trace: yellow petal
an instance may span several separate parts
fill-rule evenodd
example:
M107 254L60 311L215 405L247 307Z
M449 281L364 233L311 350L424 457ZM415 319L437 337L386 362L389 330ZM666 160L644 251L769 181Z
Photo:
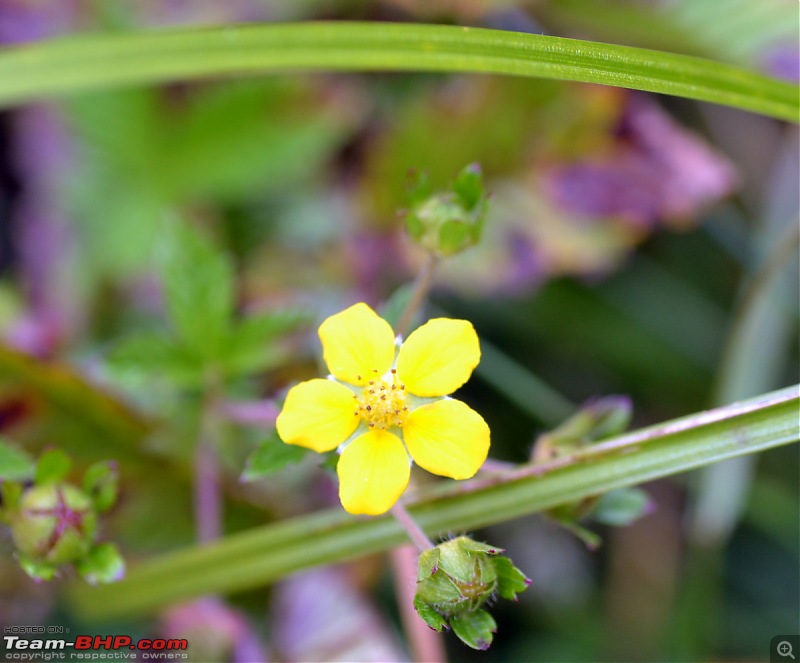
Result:
M360 386L366 384L369 379L382 376L392 365L395 351L394 336L391 326L364 303L358 303L341 312L326 319L318 329L323 348L323 356L331 374L343 381Z
M442 396L452 393L466 382L479 362L481 354L478 337L471 323L467 321L441 318L429 321L414 331L402 345L396 365L398 377L406 386L409 393L420 396Z
M483 418L463 402L456 400L446 399L419 407L411 412L403 425L403 435L406 446L413 459L418 465L432 473L457 479L466 479L472 477L482 465L488 454L490 443L490 430Z
M290 389L281 412L277 418L276 425L279 436L285 443L302 446L321 453L333 450L353 433L361 419L355 414L356 403L353 392L343 385L324 379L313 379L301 383Z
M410 459L400 439L395 435L382 430L374 430L366 433L358 437L344 449L338 462L337 469L340 484L339 491L340 500L345 510L353 514L379 515L389 510L399 498L407 486L410 475Z

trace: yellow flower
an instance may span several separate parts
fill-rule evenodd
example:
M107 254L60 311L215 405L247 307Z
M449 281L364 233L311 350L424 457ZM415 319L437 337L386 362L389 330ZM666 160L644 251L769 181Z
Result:
M411 333L405 342L396 341L390 325L365 304L359 303L325 320L319 329L324 359L331 374L328 379L313 379L296 385L289 392L276 424L282 441L324 453L339 447L340 455L337 467L340 501L349 513L376 515L386 512L399 498L409 482L411 460L432 473L462 480L474 475L486 459L490 444L490 431L482 417L463 402L445 397L467 381L481 358L478 337L470 322L444 318L432 319Z

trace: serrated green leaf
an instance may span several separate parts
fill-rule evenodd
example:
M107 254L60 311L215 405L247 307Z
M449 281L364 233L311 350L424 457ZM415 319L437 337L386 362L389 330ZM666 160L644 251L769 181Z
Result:
M153 376L164 377L182 386L196 386L202 384L207 363L200 355L192 352L186 347L181 345L167 333L155 331L134 333L120 340L107 356L107 362L113 371L142 373Z
M482 609L474 611L462 613L451 618L450 623L454 633L458 636L460 640L473 649L485 650L490 647L497 628L496 622L490 614Z
M92 584L113 582L122 579L125 573L125 562L115 545L111 543L103 543L92 548L89 552L76 566L79 573L88 583Z
M198 230L181 223L174 223L171 227L165 247L162 270L168 318L179 341L192 351L210 361L218 359L230 327L233 312L235 284L233 266L230 259Z
M53 449L44 452L37 461L35 473L35 483L40 484L51 483L60 481L67 477L72 465L72 461L66 453L58 449Z
M235 325L229 333L220 364L229 376L251 373L273 367L285 357L285 352L275 344L277 338L302 326L310 320L310 316L300 310L287 310L283 311L267 312L246 317Z
M504 556L498 556L492 560L497 574L498 588L498 592L502 598L509 600L516 600L518 594L524 591L528 588L530 581L513 563L510 559Z
M261 444L251 455L242 474L242 481L254 481L266 477L279 471L289 464L299 462L305 455L305 450L301 447L285 444L274 436Z
M173 123L161 145L160 171L166 179L164 186L171 199L183 200L187 197L234 201L253 191L280 191L282 187L310 172L323 161L340 133L329 115L308 112L307 107L293 107L292 101L302 98L285 82L262 80L215 86L196 91L185 113Z
M0 437L0 482L6 481L19 480L23 481L33 477L35 472L35 464L32 458L23 451L16 448L4 439Z
M590 514L593 520L599 523L615 526L623 526L631 524L646 514L650 500L649 496L643 489L630 487L631 488L620 488L606 493L599 498Z

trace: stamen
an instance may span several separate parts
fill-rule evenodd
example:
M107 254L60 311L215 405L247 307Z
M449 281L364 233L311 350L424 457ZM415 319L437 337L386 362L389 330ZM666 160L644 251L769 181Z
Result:
M368 385L357 398L359 405L358 413L370 428L378 428L384 430L391 428L400 428L404 424L408 411L405 401L404 385L398 385L396 377L396 369L391 369L391 376L384 379L369 380Z

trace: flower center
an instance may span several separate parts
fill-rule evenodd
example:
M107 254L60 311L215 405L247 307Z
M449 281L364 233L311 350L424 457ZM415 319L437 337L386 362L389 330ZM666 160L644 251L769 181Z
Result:
M402 427L409 410L405 404L406 396L405 386L397 381L396 369L392 369L389 379L376 378L369 381L362 391L361 395L356 395L357 408L355 414L359 415L371 428L387 429L393 427Z

